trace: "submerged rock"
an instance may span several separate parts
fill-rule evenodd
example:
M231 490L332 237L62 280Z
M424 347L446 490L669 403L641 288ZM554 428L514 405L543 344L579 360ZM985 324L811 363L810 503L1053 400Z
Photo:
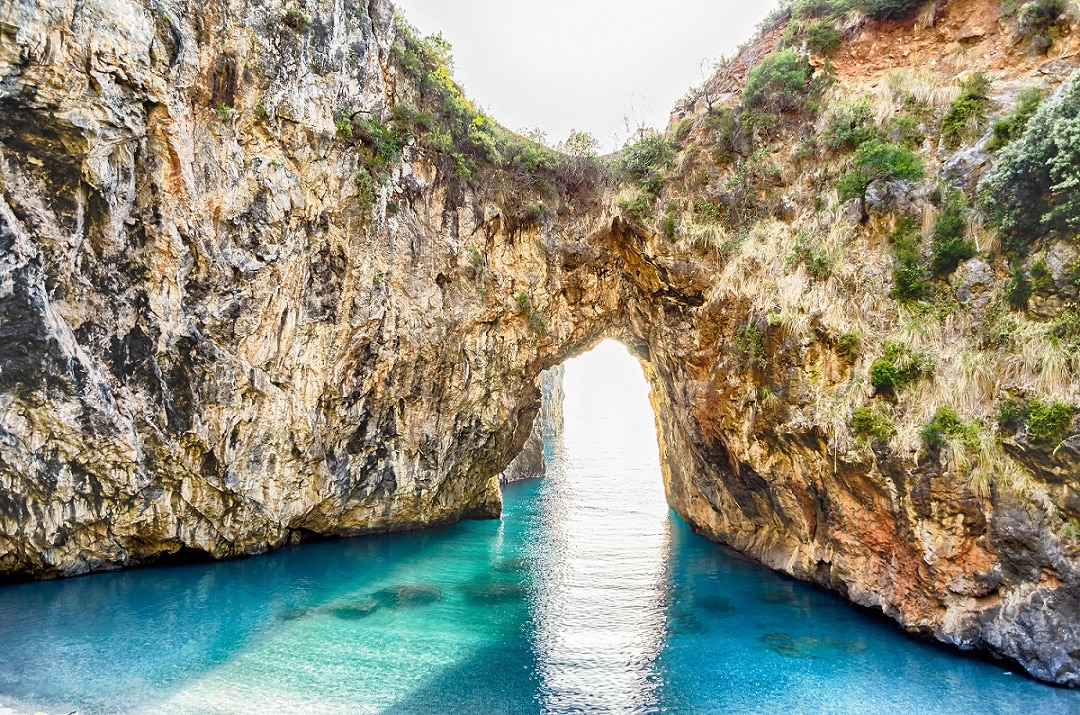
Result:
M329 611L334 617L344 620L361 620L371 615L381 608L385 604L376 598L375 600L367 600L347 605L330 608Z
M795 636L782 632L773 632L761 636L760 640L771 650L784 657L809 658L827 658L839 655L850 655L862 653L868 650L868 644L861 642L811 636Z
M513 601L524 601L528 593L527 587L518 581L492 581L466 584L460 588L469 601L479 604L485 604L489 605Z
M405 609L426 606L441 600L444 593L436 587L424 585L404 585L385 588L374 593L371 600L372 610L376 607L383 607L399 609Z
M298 608L296 609L286 609L278 614L278 619L285 621L290 621L299 620L308 616L309 614L309 609L303 608Z
M732 600L722 596L713 595L711 596L695 596L693 600L695 607L699 608L715 617L726 617L734 615L738 610Z

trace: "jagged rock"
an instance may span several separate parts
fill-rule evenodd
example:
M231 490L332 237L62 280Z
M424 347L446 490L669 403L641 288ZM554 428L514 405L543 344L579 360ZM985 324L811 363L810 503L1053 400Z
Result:
M914 183L909 181L899 180L897 181L876 181L871 184L866 193L866 210L868 214L886 214L892 212L907 212L911 210L912 200L912 193L914 189Z
M542 435L548 438L554 438L562 433L564 426L564 410L565 394L564 390L565 368L564 364L558 364L543 372L540 379L542 400L539 418Z
M993 267L985 261L979 258L973 258L966 261L961 262L950 281L955 288L957 300L962 304L972 304L971 308L974 313L980 315L984 314L991 298L991 291L998 281Z
M974 145L962 148L951 155L938 172L939 179L955 189L970 192L976 188L980 180L993 161L993 155L988 148L991 135L987 134Z
M1075 245L1067 241L1057 241L1050 246L1046 253L1045 260L1054 284L1054 292L1066 298L1073 299L1077 297L1078 291L1077 279L1078 281L1077 269L1080 265L1080 252Z
M963 45L975 44L987 35L986 28L975 22L967 22L957 32L955 38L957 42Z
M544 438L539 418L534 423L533 429L520 452L511 463L499 476L499 484L507 484L527 479L543 476L546 472L547 467L544 452Z

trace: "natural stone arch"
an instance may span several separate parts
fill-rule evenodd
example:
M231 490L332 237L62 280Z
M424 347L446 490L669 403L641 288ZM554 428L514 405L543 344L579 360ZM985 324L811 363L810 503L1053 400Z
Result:
M605 199L533 223L504 215L482 190L444 172L414 146L370 206L357 188L358 153L333 135L342 97L365 111L393 102L392 5L370 0L363 13L323 0L307 3L319 26L310 36L266 23L263 5L225 2L169 19L141 0L85 3L75 19L26 3L13 5L1 34L0 102L6 122L0 137L0 526L0 575L48 577L133 565L192 549L223 558L260 552L312 533L348 535L423 526L497 512L496 476L519 449L538 403L534 375L607 334L628 343L649 362L669 499L695 528L789 574L816 581L940 639L1014 658L1036 676L1074 685L1080 678L1080 574L1042 510L1005 492L982 496L942 465L831 449L827 427L806 410L808 374L850 375L835 351L833 329L808 314L799 330L773 319L750 287L713 281L720 259L626 224ZM211 103L226 84L236 111L216 113ZM329 45L332 36L361 54L350 64ZM1068 455L1033 455L1039 463L1074 464ZM749 334L757 345L748 360L738 350ZM212 36L215 53L199 49Z

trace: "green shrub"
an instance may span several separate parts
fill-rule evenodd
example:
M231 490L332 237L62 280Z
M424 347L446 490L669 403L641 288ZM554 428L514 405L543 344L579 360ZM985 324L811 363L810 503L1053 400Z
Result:
M1032 292L1032 286L1025 269L1022 265L1017 265L1014 270L1010 281L1007 288L1006 296L1010 306L1016 309L1027 309Z
M941 121L940 130L943 144L949 148L956 148L964 142L976 136L986 121L986 113L989 102L988 94L990 87L990 79L980 71L961 83L961 92L953 101Z
M693 211L695 218L706 223L720 223L724 217L723 206L703 198L696 198L694 202Z
M842 38L833 21L826 19L820 19L806 26L803 32L807 50L812 54L823 57L831 57L840 46Z
M657 133L654 133L627 147L620 155L617 161L618 169L626 179L655 197L660 195L666 181L666 172L674 164L678 151L678 146L675 141Z
M810 276L817 280L825 280L831 275L833 267L832 259L824 249L820 247L816 241L806 233L797 234L796 240L787 259L789 265L800 263L805 266Z
M521 291L516 298L519 311L526 319L530 327L534 330L542 334L546 334L547 330L546 321L541 313L535 309L530 294L525 291Z
M736 156L734 145L736 126L734 112L731 107L725 107L709 114L706 120L706 126L709 131L710 142L713 149L713 159L719 165L730 163Z
M858 358L861 346L861 340L858 333L850 331L842 334L837 341L837 353L849 364L854 363Z
M1008 253L1021 256L1034 241L1053 232L1074 231L1080 228L1080 74L1070 82L1060 100L1042 102L1031 118L1021 137L1002 149L997 163L985 183L984 204L993 222L999 227L1003 246Z
M738 328L732 342L731 353L736 364L742 367L763 369L766 365L766 355L763 330L762 332L752 320Z
M1025 404L1015 398L1009 397L1004 397L998 401L997 424L1000 430L1006 434L1014 434L1022 428L1027 418L1027 409Z
M917 149L925 142L925 136L920 121L916 116L908 112L904 112L889 119L886 127L888 140L893 143L909 149Z
M661 224L661 229L663 236L669 240L674 240L676 236L678 226L676 216L670 212L663 217Z
M995 120L992 127L993 135L988 147L991 151L997 151L1022 136L1031 118L1036 112L1042 101L1042 95L1039 89L1035 87L1027 87L1018 94L1017 103L1012 112L1006 116Z
M925 270L916 262L908 260L902 262L894 268L893 275L894 286L889 295L901 301L918 301L925 297L930 287L925 280Z
M1066 279L1078 288L1080 288L1080 259L1079 259L1071 265L1068 270L1066 275Z
M376 165L392 162L408 139L429 154L440 176L472 185L500 204L504 216L513 219L519 226L554 214L560 207L585 205L595 199L606 177L606 167L590 153L595 145L584 133L573 133L564 147L570 156L560 154L525 137L504 130L467 98L453 79L451 46L440 34L421 38L400 16L395 21L395 39L392 49L394 65L407 80L396 84L401 91L409 91L416 106L409 106L398 96L388 135L376 126L368 127L366 144ZM364 130L359 122L352 123L354 134Z
M749 220L767 214L770 201L769 196L772 189L781 179L781 170L779 165L772 161L769 152L763 148L759 148L749 156L738 160L732 172L725 181L719 198L726 209L725 216L733 226L745 226Z
M401 161L401 149L408 136L408 130L406 126L400 123L385 124L378 117L368 115L355 118L351 121L352 130L350 134L369 150L372 166L381 172Z
M894 286L890 294L893 298L906 301L918 300L924 297L929 290L919 249L921 233L912 216L902 216L898 222L895 230L890 234L889 239L898 263L893 272Z
M1038 398L1032 398L1027 405L1027 416L1026 423L1028 436L1033 440L1057 444L1064 440L1068 436L1075 409L1071 406L1055 401L1045 402Z
M788 48L770 53L758 65L751 69L742 97L744 106L773 114L801 111L805 103L813 70L807 59L797 54L794 49Z
M825 130L825 143L832 151L855 150L863 144L873 140L880 141L882 138L876 126L871 105L867 98L859 98L853 101L838 103L831 111Z
M559 148L562 152L571 156L580 157L595 157L600 147L600 141L588 132L575 129L571 129L567 139L561 143ZM692 118L689 126L693 127Z
M233 112L233 108L223 102L216 105L213 109L218 118L223 122L227 122L231 117Z
M855 409L852 422L852 429L855 435L879 445L887 443L889 439L897 434L892 422L888 417L872 407L861 406Z
M630 197L622 199L618 202L618 207L622 209L640 224L645 225L655 216L655 197L646 191L638 191Z
M856 4L855 0L796 0L792 8L792 16L798 19L829 18L836 18L851 10Z
M856 151L852 169L840 179L837 186L842 201L857 198L861 199L863 206L863 219L867 216L865 204L867 190L874 182L897 180L918 180L924 176L923 163L917 155L907 149L875 140L871 140L860 145Z
M311 19L305 12L295 7L286 10L282 20L285 26L291 29L294 33L301 34L306 32L310 29L311 23Z
M939 453L947 437L960 438L966 447L973 449L978 446L978 423L973 421L963 421L952 407L944 406L937 410L931 421L924 426L920 434L927 454L935 455Z
M974 244L963 237L966 227L965 213L966 201L961 193L953 193L947 200L944 208L937 218L933 236L931 269L935 276L947 275L953 272L961 261L974 257L977 251Z
M1051 325L1050 336L1054 345L1072 356L1080 352L1080 308L1071 307L1061 312Z
M1025 3L1019 7L1017 14L1018 29L1022 36L1045 35L1058 24L1067 11L1068 3L1064 0L1035 0Z
M1053 287L1053 277L1048 265L1043 257L1038 257L1031 265L1029 269L1032 291L1037 293L1045 291Z
M878 394L891 396L916 380L931 373L932 366L927 355L920 353L911 353L902 342L886 341L884 348L884 354L872 364L870 373L871 383Z
M923 4L924 0L863 0L859 4L869 17L880 20L899 19L912 14L919 6Z
M369 212L373 205L378 189L379 184L367 167L361 166L357 171L355 175L355 180L357 188L357 194L358 200L364 212Z

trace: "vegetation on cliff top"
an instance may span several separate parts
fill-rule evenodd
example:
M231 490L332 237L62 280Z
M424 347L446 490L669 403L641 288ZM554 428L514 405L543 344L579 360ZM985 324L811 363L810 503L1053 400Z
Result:
M501 207L503 218L512 230L549 221L557 214L579 212L596 205L608 177L605 163L596 156L597 142L585 133L575 131L557 150L504 129L466 97L452 77L452 48L441 34L422 37L400 16L395 17L394 62L404 81L397 83L395 95L389 109L361 110L342 106L334 120L338 137L356 147L362 159L356 173L359 200L370 208L381 188L388 185L405 152L417 152L431 161L443 179L459 186L451 195L458 195L462 186L479 192Z
M396 162L403 147L416 146L448 180L462 183L498 203L512 228L543 223L578 205L599 206L602 189L614 187L613 205L632 223L712 267L715 293L750 301L752 314L769 318L744 321L728 341L732 362L774 399L788 387L769 377L778 331L789 336L823 335L844 366L842 380L812 371L804 387L837 452L859 443L897 452L921 442L925 455L944 456L984 487L992 477L1027 489L1026 473L1002 448L1005 438L1058 441L1068 436L1080 394L1067 377L1080 367L1080 251L1071 278L1046 262L1047 250L1057 240L1074 245L1080 214L1075 188L1080 179L1079 80L1060 98L1044 101L1038 88L1023 90L1010 110L1000 114L994 76L956 66L952 75L920 69L893 69L874 90L845 85L829 60L850 36L854 16L888 22L913 16L925 3L914 1L798 0L781 5L770 44L744 50L757 59L744 69L730 59L720 72L745 71L740 91L723 96L715 79L680 104L683 115L664 133L641 132L610 163L598 159L587 137L565 143L560 152L504 130L466 99L450 76L450 48L439 36L421 38L400 22L394 60L408 81L399 86L394 111L386 118L351 118L348 129L367 153L373 174ZM942 171L949 156L984 140L999 157L982 188ZM1019 32L1052 27L1064 14L1037 1L1009 8ZM1006 386L1020 395L1024 411L1019 431L1008 431L992 413ZM539 333L547 329L527 292L517 294L518 309ZM1065 303L1051 319L1030 313L1028 307L1051 298Z
M745 67L737 57L721 64L719 76L688 95L667 133L626 149L624 178L634 187L621 204L625 213L679 250L694 252L714 270L714 297L748 301L751 314L770 318L742 323L727 340L728 367L742 370L774 398L788 390L806 390L838 453L859 444L902 455L921 443L924 454L945 460L983 489L992 481L1021 490L1033 489L1029 474L1005 449L1006 439L1058 442L1070 436L1080 391L1069 376L1080 368L1080 256L1076 240L1080 211L1074 188L1080 180L1075 86L1051 101L1036 87L1021 89L1010 107L995 76L954 60L938 70L898 69L886 72L877 88L846 84L826 58L837 54L826 25L844 38L855 11L882 20L911 17L924 3L860 3L843 0L800 0L786 5L742 56L757 59ZM826 367L811 371L801 386L776 384L776 330L803 341L824 337L846 367L843 378L825 378ZM945 168L956 152L982 152L988 144L999 158L981 185L964 169ZM1020 396L1025 409L1019 431L999 427L993 408L1007 388ZM743 71L742 91L724 96L716 87L731 86ZM648 172L637 168L642 157L649 157Z

